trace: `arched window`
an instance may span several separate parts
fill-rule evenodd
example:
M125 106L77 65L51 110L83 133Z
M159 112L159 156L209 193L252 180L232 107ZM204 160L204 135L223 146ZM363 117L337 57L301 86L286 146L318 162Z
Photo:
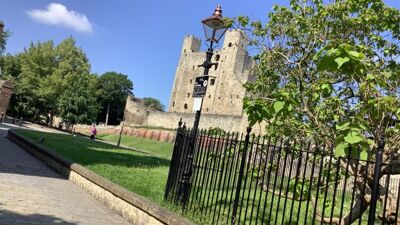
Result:
M220 55L218 53L215 57L215 61L219 61L220 57Z
M188 107L188 106L185 102L184 107L185 111Z

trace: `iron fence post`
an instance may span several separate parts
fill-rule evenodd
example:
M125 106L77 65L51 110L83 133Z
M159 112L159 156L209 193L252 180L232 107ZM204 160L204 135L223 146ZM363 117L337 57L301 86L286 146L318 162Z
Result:
M176 134L174 146L170 164L167 182L165 191L164 196L164 200L167 200L169 193L171 189L172 181L172 177L177 174L174 174L176 165L176 158L181 146L180 145L180 137L182 133L182 119L181 117L178 123L178 126Z
M247 150L249 144L250 134L250 133L252 129L251 127L247 127L243 151L242 154L241 164L240 166L238 179L236 189L235 197L234 201L232 217L231 222L232 225L235 224L236 217L238 206L240 194L240 191L243 177L245 164L246 160ZM239 145L239 149L240 151L240 147Z
M384 141L384 137L382 136L379 141L377 150L376 155L374 173L373 184L372 188L371 201L369 213L368 218L368 225L374 225L375 219L376 209L378 197L379 184L380 174L382 163L382 157L385 144Z

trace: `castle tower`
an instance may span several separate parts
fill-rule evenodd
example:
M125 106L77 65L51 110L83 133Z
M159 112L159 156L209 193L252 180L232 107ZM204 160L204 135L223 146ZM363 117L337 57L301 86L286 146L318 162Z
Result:
M246 50L248 42L243 32L236 30L231 30L226 32L224 42L222 48L214 52L212 62L217 62L219 66L211 68L209 72L210 78L206 96L204 96L202 113L208 114L231 115L242 115L242 111L243 99L245 92L243 85L249 78L250 74L250 70L254 63L252 59L248 54ZM200 52L201 41L193 36L185 36L180 58L170 99L169 112L192 113L193 99L192 95L194 83L196 77L202 75L204 69L198 66L204 62L205 58L205 52Z

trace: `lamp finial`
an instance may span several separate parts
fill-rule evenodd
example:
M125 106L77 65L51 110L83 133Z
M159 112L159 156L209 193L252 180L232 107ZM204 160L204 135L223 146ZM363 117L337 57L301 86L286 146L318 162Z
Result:
M222 17L222 10L221 5L218 5L213 14L213 15Z

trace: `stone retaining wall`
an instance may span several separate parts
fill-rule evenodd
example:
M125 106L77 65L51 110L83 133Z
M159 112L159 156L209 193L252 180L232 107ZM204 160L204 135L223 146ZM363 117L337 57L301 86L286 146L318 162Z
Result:
M125 135L132 136L160 141L164 142L173 143L175 139L176 131L170 130L149 129L143 128L128 127L124 127L122 134ZM96 126L98 134L110 134L119 135L121 128L120 126ZM76 132L89 135L90 125L76 125L75 128L75 132Z
M20 146L25 150L64 176L72 182L76 184L92 195L100 201L135 225L157 225L166 224L193 225L193 223L169 210L158 205L107 180L78 164L59 155L43 146L17 134L11 130L8 133L8 138Z

